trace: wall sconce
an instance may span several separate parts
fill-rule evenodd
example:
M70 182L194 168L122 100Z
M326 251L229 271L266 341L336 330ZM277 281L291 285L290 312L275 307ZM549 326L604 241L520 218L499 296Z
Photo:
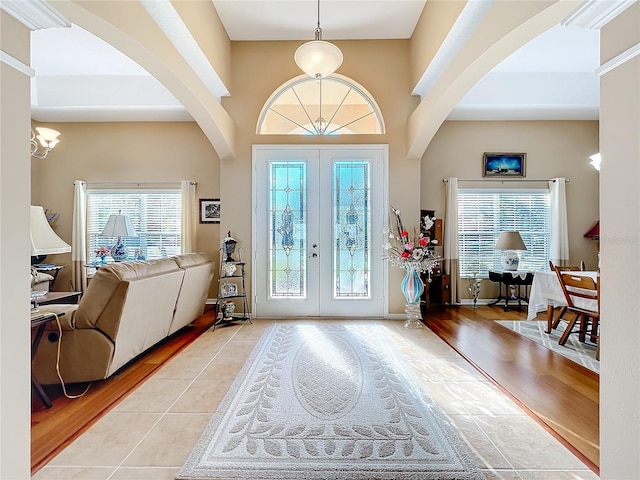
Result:
M31 156L37 158L42 159L46 158L47 154L52 150L59 141L57 138L61 133L52 129L41 127L35 127L38 134L37 136L32 132L30 141L31 145ZM35 138L37 138L44 150L38 153L38 143Z
M600 171L601 159L601 153L597 153L592 155L589 157L591 159L590 163L596 170Z

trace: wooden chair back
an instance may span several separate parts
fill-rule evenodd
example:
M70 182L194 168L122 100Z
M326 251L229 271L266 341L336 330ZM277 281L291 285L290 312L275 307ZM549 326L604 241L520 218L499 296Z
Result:
M567 304L566 310L573 314L573 318L568 321L568 325L560 339L559 344L564 345L571 333L577 333L579 334L580 341L585 341L587 332L592 340L598 342L596 357L599 361L599 340L600 284L598 275L595 280L588 276L576 275L569 272L560 271L556 269L556 274L565 297ZM578 324L580 328L575 332L573 328Z
M599 316L599 287L598 282L590 277L581 275L575 275L564 271L556 270L557 275L566 300L569 310L584 312L585 314ZM593 310L585 307L583 303L576 299L592 300L596 306Z
M580 261L580 264L576 266L555 266L551 260L549 260L550 271L557 271L555 270L559 269L562 271L586 271L586 266L584 261Z

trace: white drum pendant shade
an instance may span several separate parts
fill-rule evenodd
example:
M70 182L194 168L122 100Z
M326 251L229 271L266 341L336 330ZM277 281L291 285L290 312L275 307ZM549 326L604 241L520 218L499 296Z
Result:
M296 51L294 55L294 59L299 68L308 75L314 78L322 78L330 75L338 69L342 63L343 59L343 55L339 48L332 43L320 40L315 40L302 44Z

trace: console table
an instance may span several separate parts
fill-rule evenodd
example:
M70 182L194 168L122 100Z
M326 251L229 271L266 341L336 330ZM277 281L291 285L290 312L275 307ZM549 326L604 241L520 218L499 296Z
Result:
M504 312L508 311L509 301L518 302L518 307L520 310L523 300L528 306L529 298L528 288L533 284L534 272L510 271L489 271L489 280L499 283L500 286L499 295L496 301L488 305L495 305L504 299ZM503 285L505 286L505 295L501 294ZM524 287L524 296L521 288Z

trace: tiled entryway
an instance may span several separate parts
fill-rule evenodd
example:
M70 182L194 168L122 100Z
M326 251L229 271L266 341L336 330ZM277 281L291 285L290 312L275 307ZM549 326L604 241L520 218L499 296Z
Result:
M53 479L110 480L173 480L262 333L272 322L268 320L254 320L252 324L233 325L206 332L32 477L37 480ZM593 480L599 478L576 457L505 395L427 328L419 330L403 329L403 321L382 321L432 396L467 443L487 478L511 480L565 480L576 479ZM335 321L354 322L359 320L289 320L304 323Z

